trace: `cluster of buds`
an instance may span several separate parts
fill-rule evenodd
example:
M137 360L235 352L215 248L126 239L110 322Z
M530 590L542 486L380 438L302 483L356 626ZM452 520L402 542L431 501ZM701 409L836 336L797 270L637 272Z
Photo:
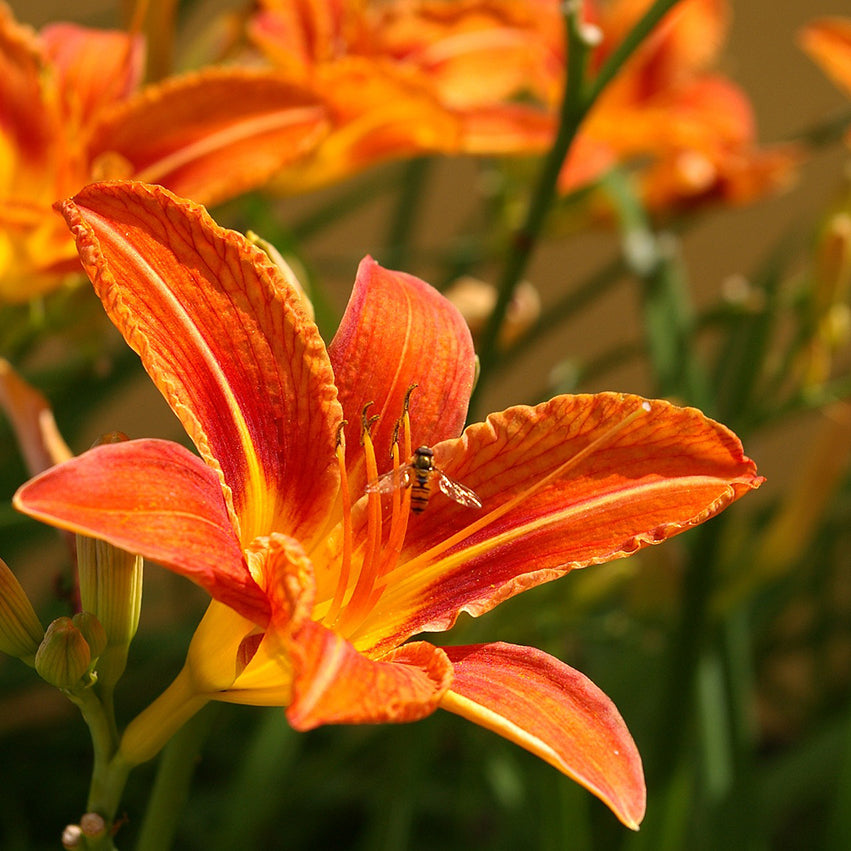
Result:
M141 557L128 553L102 541L77 535L77 564L81 611L71 617L64 616L56 619L44 630L25 591L8 567L0 560L0 650L33 666L42 678L52 685L67 692L75 692L99 683L102 698L109 695L125 669L128 649L138 626L141 604L143 563ZM126 440L125 434L113 433L100 438L95 445Z

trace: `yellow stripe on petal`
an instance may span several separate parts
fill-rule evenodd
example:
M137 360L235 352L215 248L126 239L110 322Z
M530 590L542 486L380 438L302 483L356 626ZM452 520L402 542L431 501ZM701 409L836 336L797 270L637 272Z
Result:
M660 542L707 519L762 482L734 434L694 409L678 408L664 401L647 402L639 397L608 393L591 396L563 396L536 407L515 407L467 429L462 438L435 446L435 464L478 495L484 507L475 512L437 495L426 511L409 524L405 545L396 568L387 575L382 596L351 640L362 650L391 646L420 631L448 629L462 610L477 616L522 590L556 578L573 569L629 555L644 546Z
M328 131L328 112L318 97L276 72L240 68L210 68L200 72L184 75L147 88L102 116L90 148L93 156L117 155L128 164L130 177L159 185L208 205L263 184L277 171L310 153Z
M485 645L443 648L455 667L452 688L441 699L441 707L495 732L538 756L578 782L606 803L626 826L636 830L644 814L646 793L640 756L622 718L608 697L582 674L536 648L499 643Z
M340 415L330 362L316 326L303 310L300 297L265 255L237 233L218 227L201 207L159 188L134 183L93 184L61 208L75 235L83 263L113 322L118 326L181 421L207 463L219 472L244 547L255 537L281 530L308 543L318 534L334 504L339 477L334 452Z

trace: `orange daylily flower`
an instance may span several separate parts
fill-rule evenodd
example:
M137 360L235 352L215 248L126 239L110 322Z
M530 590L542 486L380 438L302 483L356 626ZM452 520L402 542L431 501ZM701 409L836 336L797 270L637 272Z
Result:
M130 177L158 183L211 204L263 183L273 172L315 143L326 131L326 112L315 96L278 73L234 68L212 68L139 89L145 49L140 38L118 31L101 31L63 23L48 25L39 34L15 21L8 7L0 1L0 301L24 301L58 286L65 275L80 268L73 242L51 206L96 179Z
M333 127L326 140L303 161L279 175L277 185L288 191L305 189L343 177L388 158L434 153L488 154L538 152L547 148L553 131L552 115L539 105L515 103L515 96L548 87L559 66L549 38L543 38L536 3L519 3L514 0L464 0L448 3L437 0L379 3L326 0L262 0L249 26L250 36L271 63L310 88L327 103Z
M833 17L826 17L812 21L800 31L798 38L800 46L822 69L843 92L851 96L851 18ZM851 131L845 137L851 144Z
M790 146L763 149L757 145L754 115L748 98L737 86L712 70L725 36L729 11L725 0L684 0L669 13L636 52L594 106L560 175L560 188L566 192L598 176L618 163L635 162L640 166L643 195L648 206L655 209L668 209L717 200L729 203L746 203L782 186L789 178L798 157ZM601 4L595 20L603 35L593 62L600 66L650 5L652 0L613 0Z
M643 818L645 793L640 758L621 717L607 697L579 672L534 648L503 644L440 648L415 636L448 630L462 611L478 617L515 594L581 567L625 556L705 521L762 482L734 434L693 409L616 393L557 397L537 407L514 406L462 431L476 368L469 330L452 304L421 280L363 260L340 329L327 349L288 277L242 236L218 227L200 206L141 183L109 183L89 186L61 207L104 306L186 428L201 457L167 440L143 439L97 447L32 479L15 496L16 507L35 517L143 555L196 582L214 598L190 645L186 666L171 687L127 728L120 755L131 764L152 756L179 725L209 699L285 707L289 724L302 731L322 724L413 721L443 707L527 748L595 793L631 828ZM416 445L432 446L437 468L478 495L482 508L462 506L435 490L425 511L411 513L411 489L364 493L369 482L405 464Z

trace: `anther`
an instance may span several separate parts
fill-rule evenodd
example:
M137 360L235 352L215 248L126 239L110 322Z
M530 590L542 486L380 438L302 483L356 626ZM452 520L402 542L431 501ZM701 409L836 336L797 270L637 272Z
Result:
M418 387L418 383L412 383L407 390L405 396L403 406L403 412L407 413L409 409L410 399L412 393L414 389Z
M345 429L348 423L344 418L338 426L336 437L336 447L345 446Z
M364 440L365 436L370 435L372 425L381 417L378 415L374 415L371 417L367 417L367 410L374 404L371 400L363 407L361 416L362 424L361 445L364 445Z

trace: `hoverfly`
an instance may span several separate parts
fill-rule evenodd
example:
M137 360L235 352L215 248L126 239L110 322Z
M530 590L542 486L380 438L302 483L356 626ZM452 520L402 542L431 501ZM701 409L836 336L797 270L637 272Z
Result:
M481 508L482 504L479 498L472 490L450 478L434 465L433 450L427 446L420 446L414 452L410 463L382 475L367 484L365 489L367 493L387 493L411 487L411 510L415 513L421 513L427 507L432 491L433 484L436 483L440 491L455 502L468 507Z

